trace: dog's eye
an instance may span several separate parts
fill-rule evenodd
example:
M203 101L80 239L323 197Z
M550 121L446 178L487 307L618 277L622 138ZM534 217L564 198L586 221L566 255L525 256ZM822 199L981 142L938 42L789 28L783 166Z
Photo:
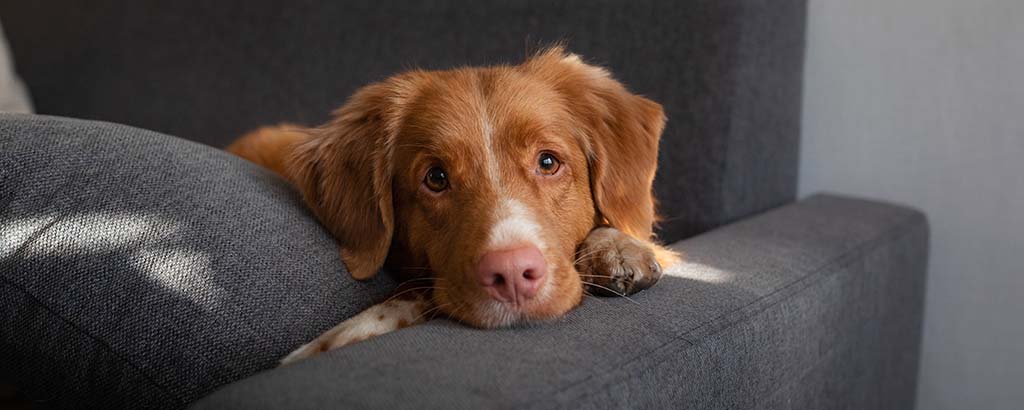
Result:
M558 171L560 167L560 163L556 157L552 153L545 152L541 153L538 159L538 169L540 174L547 175L554 175Z
M423 182L431 191L438 192L443 191L449 187L449 183L448 176L445 170L439 167L433 167L428 170Z

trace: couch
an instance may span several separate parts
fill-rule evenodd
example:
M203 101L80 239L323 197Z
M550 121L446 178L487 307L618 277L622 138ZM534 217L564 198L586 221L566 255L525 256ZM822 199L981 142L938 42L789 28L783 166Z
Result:
M914 402L929 229L923 213L902 206L831 194L796 199L805 3L798 0L485 2L427 1L72 1L0 2L0 15L16 63L40 115L0 114L0 373L0 384L12 384L38 408L272 409L279 408L912 408ZM590 298L560 321L506 329L481 331L441 318L281 368L275 360L334 324L383 299L397 285L388 273L366 283L350 279L332 241L285 180L218 149L246 130L273 122L319 123L357 87L408 67L437 68L519 61L529 51L561 39L589 61L606 66L632 90L664 104L669 121L662 142L655 188L664 220L657 235L687 257L656 286L629 298Z

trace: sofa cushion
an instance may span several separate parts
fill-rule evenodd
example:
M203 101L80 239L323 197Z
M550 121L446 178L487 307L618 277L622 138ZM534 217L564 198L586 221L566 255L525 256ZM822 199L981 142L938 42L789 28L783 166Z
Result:
M659 232L668 243L790 201L795 199L804 36L805 0L633 1L461 1L127 0L36 0L0 2L0 9L18 65L34 95L39 113L110 121L137 126L221 147L251 128L277 122L320 123L358 87L411 67L433 68L513 62L543 44L566 39L569 49L597 64L604 65L633 90L663 104L668 118L655 187L664 221Z
M689 258L681 267L668 271L658 285L627 299L589 299L562 320L518 329L482 331L439 319L411 327L237 382L198 402L193 410L367 408L394 409L560 408L801 409L913 409L923 303L928 227L921 213L896 206L833 196L817 196L676 244Z
M332 237L311 216L297 194L282 180L251 163L203 145L126 126L49 117L0 114L0 384L14 384L29 398L48 408L181 408L223 384L274 366L279 358L326 329L387 296L392 286L386 274L371 282L354 282L345 270Z

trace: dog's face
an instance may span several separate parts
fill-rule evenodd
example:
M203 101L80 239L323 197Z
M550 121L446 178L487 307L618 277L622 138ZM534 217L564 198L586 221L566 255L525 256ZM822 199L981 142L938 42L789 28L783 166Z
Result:
M354 277L361 279L374 275L386 261L395 269L430 272L434 280L433 301L442 312L474 326L491 327L560 316L581 302L583 286L574 265L575 249L595 226L606 223L640 239L649 239L654 215L651 187L656 166L657 144L664 122L661 106L627 91L602 70L556 48L540 54L521 65L406 73L363 88L322 128L311 131L311 137L296 148L290 173L317 215L340 242L343 259Z

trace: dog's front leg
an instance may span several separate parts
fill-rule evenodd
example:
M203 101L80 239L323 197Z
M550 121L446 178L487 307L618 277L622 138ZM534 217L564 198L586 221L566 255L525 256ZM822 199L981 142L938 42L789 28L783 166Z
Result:
M590 232L577 251L576 266L588 290L595 294L607 296L625 296L633 294L651 286L661 278L664 268L668 268L677 263L680 258L676 252L649 241L639 240L613 227L599 227Z
M335 326L312 341L300 347L281 360L281 365L286 365L334 349L355 343L425 321L430 308L429 293L419 288L404 290L400 287L394 296L385 302L375 305Z

